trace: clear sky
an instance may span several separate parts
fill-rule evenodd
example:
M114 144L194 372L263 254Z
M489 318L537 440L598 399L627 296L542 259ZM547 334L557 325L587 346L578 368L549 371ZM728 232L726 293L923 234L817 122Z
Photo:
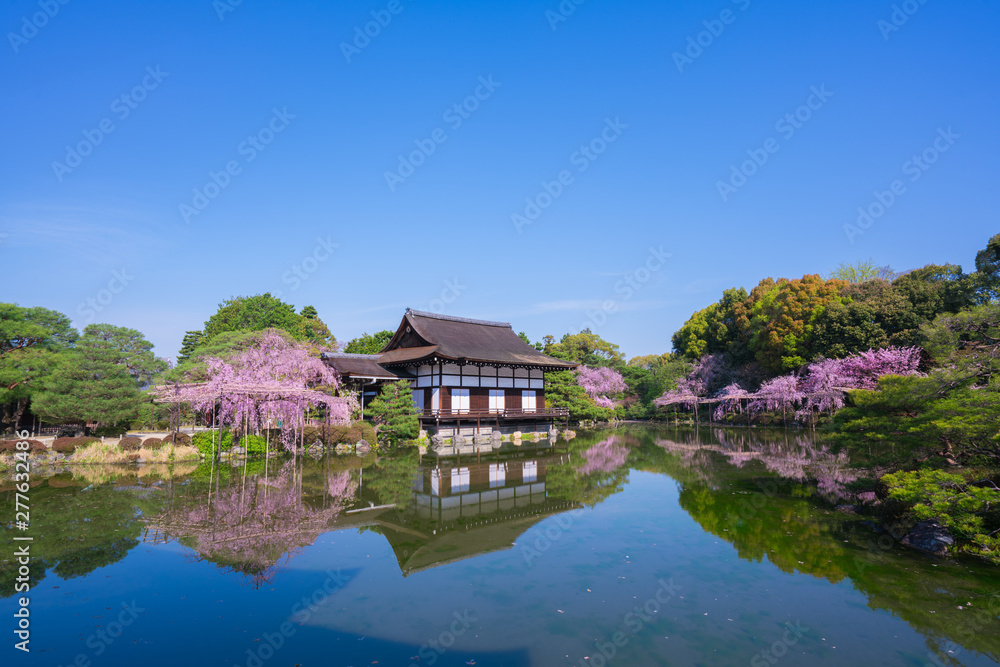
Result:
M0 167L0 300L63 311L79 326L104 321L144 331L160 356L175 357L185 330L200 328L224 298L270 291L299 308L312 304L340 341L396 325L406 307L509 322L535 340L589 326L631 356L670 351L670 335L692 314L733 286L753 287L762 277L798 277L869 257L900 270L947 261L972 269L975 254L996 231L1000 101L1000 6L991 2L782 1L636 2L368 0L348 3L209 0L148 3L15 0L0 9L3 134ZM877 214L857 227L858 206Z

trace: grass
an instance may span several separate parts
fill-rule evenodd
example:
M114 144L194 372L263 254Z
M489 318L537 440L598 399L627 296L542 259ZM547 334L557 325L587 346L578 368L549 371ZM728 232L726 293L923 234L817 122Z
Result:
M136 451L124 452L117 443L97 442L78 449L72 456L70 463L75 464L119 464L133 462L141 458L147 463L154 464L160 464L184 461L197 461L201 458L197 448L189 445L174 446L167 444L155 450L143 448Z
M140 457L147 463L169 463L177 461L195 461L200 460L201 455L197 447L189 445L184 445L176 446L167 444L156 450L140 449L139 451Z
M105 464L128 463L131 459L130 455L122 451L117 444L96 442L76 450L72 457L72 463L77 464Z

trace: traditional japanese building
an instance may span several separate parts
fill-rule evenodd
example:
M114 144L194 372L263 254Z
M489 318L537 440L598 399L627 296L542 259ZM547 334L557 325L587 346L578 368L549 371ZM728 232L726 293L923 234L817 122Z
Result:
M546 407L545 373L575 368L578 364L548 356L523 341L507 323L452 317L407 309L394 336L378 355L325 354L324 359L339 372L348 384L361 388L365 404L377 393L378 386L384 382L405 379L411 381L414 402L421 414L422 427L438 432L443 428L453 433L495 427L499 430L540 430L548 423L567 419L566 409Z

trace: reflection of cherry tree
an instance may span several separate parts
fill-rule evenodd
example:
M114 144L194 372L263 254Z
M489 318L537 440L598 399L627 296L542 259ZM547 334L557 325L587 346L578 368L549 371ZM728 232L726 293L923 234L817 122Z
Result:
M849 467L849 458L847 452L834 453L827 447L819 444L806 437L799 436L788 442L768 442L751 432L735 432L725 429L715 429L713 433L718 444L709 444L699 440L688 442L662 439L657 441L657 445L669 451L680 455L683 461L698 470L712 468L711 462L705 458L708 452L715 452L725 457L727 461L740 469L752 462L759 462L770 472L783 478L803 483L815 480L819 492L831 501L851 496L844 487L858 478L857 473Z
M849 468L849 458L846 450L835 454L826 446L797 435L792 443L767 443L751 437L735 437L721 430L717 436L722 446L720 451L738 468L751 461L759 461L770 471L784 478L804 482L811 479L816 481L819 492L826 497L834 500L848 496L845 485L858 479L857 473Z
M327 480L326 489L331 502L330 508L335 508L337 514L351 503L358 488L358 481L352 476L350 471L343 471L330 473Z
M252 577L257 586L266 581L279 569L279 564L288 560L328 529L330 524L352 501L358 485L349 471L329 474L325 487L330 500L318 509L303 502L301 485L294 461L289 461L273 476L252 476L234 479L231 484L202 499L196 507L174 511L155 522L162 531L177 534L196 551L199 557Z
M589 475L595 473L610 473L624 465L628 456L629 449L618 436L613 436L595 444L583 452L585 463L581 466L576 467L576 471L583 475Z

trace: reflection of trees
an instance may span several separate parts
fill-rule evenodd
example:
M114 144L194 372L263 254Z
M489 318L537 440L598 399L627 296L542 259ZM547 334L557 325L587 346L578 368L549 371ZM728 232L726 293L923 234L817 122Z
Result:
M96 486L84 475L65 473L52 476L31 490L31 587L41 582L49 571L63 578L81 577L120 560L139 543L143 527L142 514L159 511L164 506L167 494L160 484L141 484L134 472L119 467L114 475L101 474L102 485ZM14 596L18 563L11 556L15 548L14 543L3 539L5 556L0 561L0 597ZM12 497L7 506L14 507ZM155 481L147 475L146 482ZM77 472L90 470L80 467Z
M582 453L585 463L575 468L578 473L585 476L596 473L610 473L624 465L630 449L623 444L618 436L612 436L593 445Z
M269 579L277 569L280 562L296 555L303 547L313 543L318 535L329 530L330 524L353 500L358 484L350 469L325 473L323 501L319 507L303 502L302 473L296 461L288 461L274 475L231 476L225 486L220 488L218 480L214 489L210 487L207 495L198 495L152 521L152 525L162 533L177 535L202 558L227 569L247 575L258 585Z
M549 467L546 478L547 492L550 497L578 502L588 506L594 506L610 496L622 491L628 479L627 458L640 441L633 434L626 432L601 439L599 434L583 434L566 444L569 456L565 464Z
M966 560L959 564L932 561L903 550L887 535L880 536L856 519L831 510L819 497L836 495L846 460L815 446L804 433L785 445L784 434L716 432L679 432L643 450L637 468L667 474L680 483L679 503L704 530L732 544L740 558L758 563L765 558L783 572L806 574L833 582L850 581L854 588L865 595L871 608L886 610L904 620L925 637L929 648L947 664L973 650L995 660L1000 659L1000 572L995 567ZM944 647L950 640L964 647L950 655ZM827 476L834 491L824 491L822 476ZM818 492L805 480L818 479Z
M820 494L833 501L851 496L844 486L856 480L859 475L851 469L847 451L835 453L804 434L797 434L790 439L785 432L784 437L768 439L756 431L737 432L714 428L707 443L698 439L692 441L690 433L679 442L671 439L656 440L658 445L669 451L685 454L694 460L696 452L715 452L723 455L728 462L740 468L751 462L759 462L769 471L785 479L801 482L815 480Z
M414 479L418 474L418 456L415 452L379 459L366 480L365 488L374 492L380 505L393 504L400 510L406 509L410 502Z

